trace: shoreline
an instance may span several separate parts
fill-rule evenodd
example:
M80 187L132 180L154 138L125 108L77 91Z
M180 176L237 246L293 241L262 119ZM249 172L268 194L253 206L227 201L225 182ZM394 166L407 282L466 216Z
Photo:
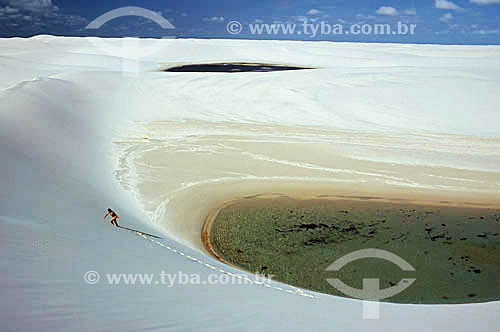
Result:
M242 270L242 268L234 265L227 261L221 256L217 253L212 244L210 240L210 234L211 228L214 222L222 209L226 208L230 205L239 201L239 199L235 199L224 203L223 205L214 208L210 211L202 225L202 230L201 234L202 240L206 250L214 257L221 262L225 264L236 268Z
M494 142L465 138L436 135L429 136L412 132L406 135L363 133L308 125L304 126L249 124L188 120L181 123L170 121L154 121L143 125L133 137L149 137L149 140L119 142L120 181L135 191L144 209L153 216L153 223L191 248L212 256L202 238L202 229L208 215L227 203L250 197L264 197L272 192L298 198L357 198L387 199L391 201L426 201L422 204L453 204L485 207L498 205L500 178L496 153L492 149ZM195 162L205 166L193 174L191 167Z
M443 212L449 209L457 209L453 211L466 211L470 209L481 215L483 209L487 213L493 212L496 216L500 211L500 206L491 204L464 202L457 200L452 202L446 201L427 200L421 199L396 199L368 196L325 195L308 196L292 195L286 195L282 193L271 193L267 194L246 195L226 201L218 206L211 209L204 221L202 231L202 241L208 253L221 262L225 264L233 267L241 271L253 274L259 273L259 268L255 269L255 264L262 264L267 267L270 266L272 272L278 272L273 269L272 266L265 263L270 261L264 259L261 263L257 263L254 261L252 266L240 262L237 258L232 256L231 251L224 253L230 256L225 257L217 250L223 250L223 247L217 247L215 243L218 243L216 232L212 227L216 227L215 222L222 211L228 207L241 205L248 206L259 208L261 201L264 205L264 209L273 200L276 199L278 204L282 204L277 201L284 201L293 206L299 207L325 203L334 201L343 205L342 201L347 202L344 206L352 204L365 203L369 204L373 203L378 204L388 204L388 208L396 211L400 208L408 208L408 205L415 207L417 206L423 209L430 208L429 209L442 207L445 210L438 210ZM478 301L468 301L465 296L455 299L447 293L440 298L431 296L429 299L429 294L426 289L422 294L422 298L419 297L421 302L411 302L412 295L407 299L392 301L382 301L387 303L400 304L429 305L452 305L461 304L484 303L499 301L496 297L492 298L487 297L483 294ZM314 288L317 286L308 287L300 283L296 283L298 279L294 281L285 279L278 277L276 281L283 283L292 287L300 288L312 292L318 292L322 294L335 296L346 297L341 294L331 293L322 289ZM472 292L466 296L472 299L478 293ZM233 221L237 224L241 221L237 216ZM400 227L398 221L395 228L404 227L404 221ZM481 268L474 272L479 274L483 270L483 266ZM457 240L455 246L464 239ZM438 253L436 257L443 256ZM442 226L452 225L447 223ZM471 256L475 262L475 256ZM274 240L269 239L271 244ZM445 221L439 221L440 224ZM452 258L449 256L448 261ZM484 217L476 217L482 219ZM232 236L236 236L236 232ZM454 269L453 273L457 273ZM282 276L279 272L278 276ZM497 233L492 235L498 235ZM413 266L419 266L418 264ZM423 273L429 273L429 271ZM303 266L299 264L298 266Z
M421 206L438 207L466 208L489 209L495 209L500 210L500 203L497 205L485 203L478 203L462 201L449 201L441 200L439 201L433 200L394 198L386 198L370 196L325 195L306 196L277 193L261 193L263 194L247 195L229 200L222 203L222 204L211 209L203 221L202 226L201 238L206 250L214 257L221 262L228 265L247 272L254 273L245 270L241 267L231 263L224 259L215 249L210 238L210 234L212 226L221 211L228 206L251 199L263 199L284 198L299 201L309 201L313 200L334 201L342 200L351 201L365 201L396 204L412 204Z

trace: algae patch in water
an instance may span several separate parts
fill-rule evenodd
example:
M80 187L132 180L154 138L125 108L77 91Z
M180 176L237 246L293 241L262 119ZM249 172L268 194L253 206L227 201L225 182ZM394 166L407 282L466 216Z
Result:
M500 210L443 206L439 207L357 200L296 200L288 198L260 199L256 198L240 201L221 209L210 229L210 241L216 253L227 261L248 271L272 274L274 279L294 286L334 295L345 296L327 282L327 278L337 278L349 286L361 289L365 278L379 278L381 289L391 287L404 278L416 278L415 282L403 292L384 301L400 303L468 303L500 300ZM403 271L393 263L379 259L362 259L348 264L339 271L325 271L327 267L341 257L354 251L368 248L376 248L389 251L401 257L413 266L417 271Z

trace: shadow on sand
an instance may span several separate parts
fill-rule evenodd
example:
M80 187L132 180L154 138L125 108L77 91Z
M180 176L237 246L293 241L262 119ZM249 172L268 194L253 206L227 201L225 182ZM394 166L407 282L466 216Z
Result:
M137 230L121 226L119 226L117 227L123 229L138 233L144 234L144 235L159 239L163 239L161 237L147 233Z

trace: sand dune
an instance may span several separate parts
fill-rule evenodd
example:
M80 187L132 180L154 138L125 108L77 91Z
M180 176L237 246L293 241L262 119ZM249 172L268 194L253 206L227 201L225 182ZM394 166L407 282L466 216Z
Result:
M272 284L289 292L252 285L181 285L170 288L159 285L109 285L103 280L94 286L85 283L83 276L89 270L105 273L197 273L204 277L218 270L239 273L206 254L201 243L201 226L208 213L222 203L241 196L265 193L292 193L296 195L363 195L469 204L497 205L500 192L500 114L497 110L500 81L500 47L478 47L316 43L273 41L165 40L165 50L144 59L140 77L123 77L122 59L102 52L86 39L42 36L33 39L0 39L0 184L1 266L2 298L0 316L6 330L98 330L178 329L261 330L274 326L291 330L467 331L473 328L483 331L497 331L498 303L450 306L381 305L381 320L363 321L360 301L309 293L307 298L285 284ZM320 69L291 72L223 74L158 72L170 63L209 62L269 63L316 67ZM118 211L122 225L165 237L160 244L103 224L102 217L109 206Z

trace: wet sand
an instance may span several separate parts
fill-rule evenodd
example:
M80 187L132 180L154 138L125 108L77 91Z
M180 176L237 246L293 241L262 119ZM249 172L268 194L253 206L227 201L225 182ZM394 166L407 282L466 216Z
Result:
M345 296L327 283L326 278L338 278L352 287L362 288L362 278L379 278L383 289L397 284L403 277L413 277L418 280L404 292L386 300L390 302L427 304L444 303L468 303L492 301L500 299L500 286L497 281L500 276L500 209L481 207L458 203L393 200L382 199L373 196L352 198L334 196L296 199L279 195L251 196L226 203L208 217L203 230L203 238L208 250L221 260L248 271L274 274L274 279L299 287L335 295ZM363 260L351 263L338 272L325 272L326 268L337 259L350 252L367 248L379 248L395 253L415 267L416 272L412 273L402 271L392 263L379 260Z
M208 237L206 220L216 216L221 207L245 198L274 198L284 196L300 199L363 199L372 202L395 202L405 205L418 204L428 206L450 205L467 208L499 208L500 177L498 147L500 143L499 139L419 132L391 133L349 131L323 127L272 125L268 124L217 122L187 120L183 121L158 121L138 124L135 132L115 142L115 150L120 157L117 161L116 176L123 186L132 190L156 227L181 243L201 253L214 254L206 245ZM474 291L473 301L482 301L484 293ZM472 276L484 278L485 272L477 275L472 271ZM397 282L396 278L388 278L387 282ZM438 297L449 296L440 291ZM328 256L329 264L335 257ZM395 266L389 263L388 271ZM464 252L464 257L473 255Z
M115 150L119 158L115 167L117 179L126 188L132 190L143 207L150 215L152 223L191 248L207 253L201 237L201 232L205 218L227 202L262 193L278 193L300 198L323 197L330 195L350 197L359 196L381 197L391 200L427 201L426 204L455 203L459 205L495 206L499 204L500 177L498 148L500 140L465 136L416 133L397 134L393 133L363 133L322 127L271 125L186 120L182 122L160 121L138 124L136 131L115 142Z

